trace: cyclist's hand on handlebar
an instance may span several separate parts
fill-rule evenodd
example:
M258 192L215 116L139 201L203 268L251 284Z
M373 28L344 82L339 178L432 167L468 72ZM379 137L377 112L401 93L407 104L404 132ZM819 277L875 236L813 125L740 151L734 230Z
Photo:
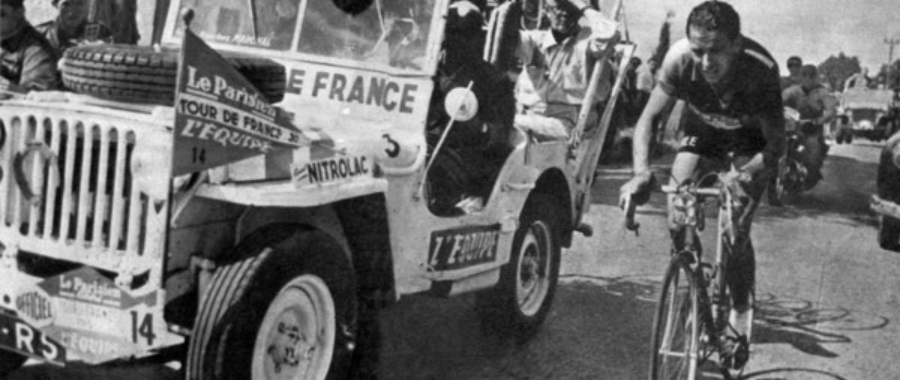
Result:
M649 201L650 193L655 186L656 188L656 181L652 172L648 171L643 171L645 172L636 173L634 177L620 187L619 207L624 209L629 200L633 201L637 205L643 205Z

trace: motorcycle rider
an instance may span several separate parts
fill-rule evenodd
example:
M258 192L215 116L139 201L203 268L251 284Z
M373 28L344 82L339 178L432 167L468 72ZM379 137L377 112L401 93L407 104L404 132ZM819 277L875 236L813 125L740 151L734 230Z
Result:
M810 190L822 177L821 168L828 151L824 136L824 127L834 119L837 113L837 101L825 87L821 84L818 69L813 65L806 65L800 68L800 83L784 90L782 94L784 105L795 109L800 113L800 119L810 121L799 126L804 151L801 157L803 163L807 170L806 188Z
M790 56L786 62L786 67L788 68L789 74L788 76L781 77L781 86L782 90L786 89L792 86L800 83L800 69L803 65L802 59L798 56Z

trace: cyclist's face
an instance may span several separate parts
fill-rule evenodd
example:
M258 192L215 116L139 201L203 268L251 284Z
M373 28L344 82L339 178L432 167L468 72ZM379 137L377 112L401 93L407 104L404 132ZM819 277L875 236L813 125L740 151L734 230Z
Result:
M695 63L700 67L702 75L707 82L711 84L718 84L724 81L731 72L734 64L735 58L740 49L739 37L733 41L728 39L724 33L717 31L711 31L701 27L690 26L688 36L693 58Z

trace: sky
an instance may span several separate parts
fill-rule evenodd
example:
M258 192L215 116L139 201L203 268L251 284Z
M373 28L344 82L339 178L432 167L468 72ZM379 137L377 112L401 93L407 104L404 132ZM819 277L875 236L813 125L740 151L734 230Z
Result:
M900 0L729 0L741 16L742 33L765 46L777 61L784 74L786 59L792 55L798 55L807 63L819 64L830 56L843 52L849 56L857 56L863 66L873 73L888 61L889 47L884 41L886 37L900 38ZM671 29L673 42L684 37L686 18L693 7L701 2L697 0L625 0L625 21L630 37L638 46L637 55L645 61L656 45L661 25L670 9L675 13ZM894 48L893 60L900 59L900 44Z

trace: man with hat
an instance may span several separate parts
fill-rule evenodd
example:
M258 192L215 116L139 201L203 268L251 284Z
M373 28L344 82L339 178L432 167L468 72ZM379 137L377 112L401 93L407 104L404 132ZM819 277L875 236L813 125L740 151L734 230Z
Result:
M25 16L23 0L0 0L0 89L21 92L33 90L52 90L58 87L58 78L56 66L57 58L52 47L44 37L29 24Z

